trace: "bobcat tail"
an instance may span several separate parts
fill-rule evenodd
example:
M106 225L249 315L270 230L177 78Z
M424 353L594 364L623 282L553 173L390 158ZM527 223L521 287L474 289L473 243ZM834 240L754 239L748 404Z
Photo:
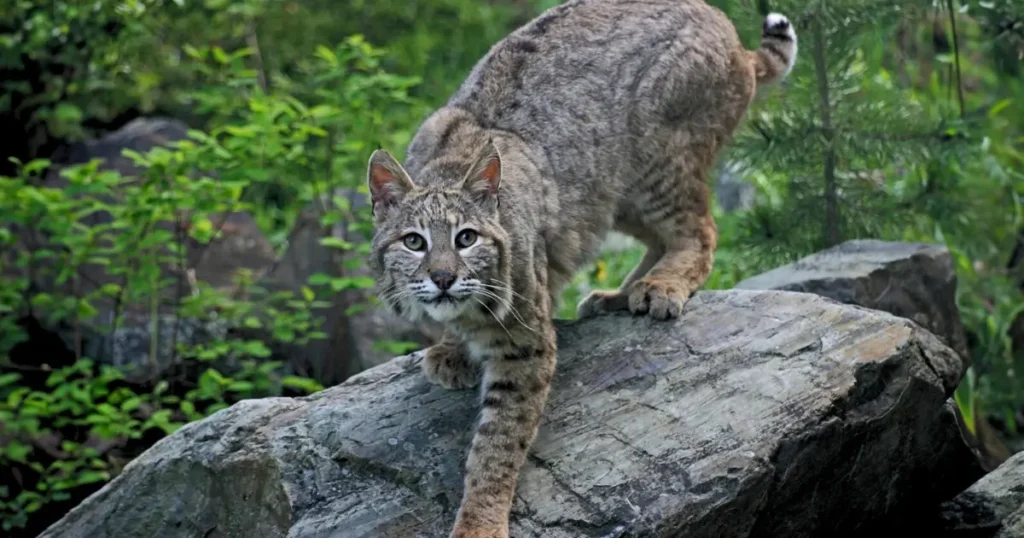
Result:
M782 80L790 71L794 65L797 53L797 37L792 25L786 17L777 13L769 13L763 22L761 45L758 50L750 52L755 70L758 85L770 84Z

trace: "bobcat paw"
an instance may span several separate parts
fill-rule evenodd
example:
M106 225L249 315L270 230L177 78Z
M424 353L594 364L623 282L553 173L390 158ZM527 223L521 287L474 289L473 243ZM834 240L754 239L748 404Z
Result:
M592 292L580 302L577 308L577 317L581 319L595 316L603 313L629 310L628 296L616 291L597 290Z
M480 380L480 371L478 365L472 362L461 347L444 344L439 344L426 349L423 361L423 370L428 381L448 389L465 389L472 388L478 385Z
M672 281L641 279L630 286L628 301L628 307L631 312L639 315L646 314L655 319L664 320L675 318L681 314L684 305L691 294L689 290Z

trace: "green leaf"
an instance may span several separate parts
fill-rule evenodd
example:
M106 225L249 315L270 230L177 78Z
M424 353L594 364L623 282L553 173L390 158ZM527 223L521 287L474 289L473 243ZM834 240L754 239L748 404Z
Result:
M213 46L211 50L213 56L216 61L221 64L226 64L229 60L228 56L223 49L217 46Z
M54 110L54 118L63 123L77 123L82 121L83 117L82 111L76 105L66 102L60 102Z
M271 356L272 352L262 341L255 340L246 342L242 346L242 351L247 355L259 358L265 358Z
M311 285L317 286L330 284L332 280L331 276L325 273L320 272L312 275L308 278L308 283Z
M253 383L244 381L236 381L229 384L227 388L233 392L249 392L254 390L255 386Z
M51 372L46 381L46 387L53 387L64 382L68 376L68 369L62 369Z
M140 407L142 402L140 397L132 397L122 402L120 407L122 412L128 413Z
M97 425L104 425L109 424L113 422L110 417L99 414L91 414L86 417L84 421L86 424Z
M124 148L121 153L123 156L129 159L136 165L142 167L151 167L152 163L147 156L135 150L128 148Z
M187 400L183 400L180 404L180 408L185 415L192 417L196 412L194 404L192 402Z
M51 161L46 159L35 159L26 164L22 167L21 174L28 176L33 176L45 170L51 166Z
M201 378L207 378L220 385L225 385L230 381L215 369L209 368L202 374Z
M281 380L283 386L304 391L311 394L322 390L325 388L313 379L312 379L295 376L286 376Z
M370 277L361 276L363 277L349 277L334 279L331 282L331 286L334 291L342 291L348 289L368 289L374 286L374 280Z
M93 317L98 314L98 310L94 307L86 300L83 299L78 302L77 314L80 319L89 319Z
M204 59L206 54L205 51L199 49L189 44L185 44L182 48L186 55L193 59L200 60Z
M353 244L336 237L327 237L320 240L321 245L330 248L335 248L343 250L349 250L353 248Z
M26 464L28 463L27 458L32 451L32 449L30 445L14 440L10 440L3 449L3 456L5 460Z
M78 473L75 477L76 486L108 481L110 477L109 473L105 471L100 471L89 470Z
M339 65L339 61L337 56L332 50L327 47L323 45L319 45L316 49L316 56L326 61L331 67L335 67Z
M987 114L989 118L996 118L1000 112L1001 112L1012 104L1012 101L1009 99L1003 99L994 105L990 108Z

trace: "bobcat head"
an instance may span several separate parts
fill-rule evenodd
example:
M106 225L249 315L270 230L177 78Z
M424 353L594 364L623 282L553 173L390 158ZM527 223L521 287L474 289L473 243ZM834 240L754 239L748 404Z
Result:
M389 153L379 149L371 156L368 168L368 185L372 201L375 223L371 260L380 299L397 314L414 321L425 316L442 323L465 317L493 316L502 319L511 301L509 246L509 238L498 219L502 162L496 148L489 140L471 161L463 162L453 159L438 159L425 166L415 181Z

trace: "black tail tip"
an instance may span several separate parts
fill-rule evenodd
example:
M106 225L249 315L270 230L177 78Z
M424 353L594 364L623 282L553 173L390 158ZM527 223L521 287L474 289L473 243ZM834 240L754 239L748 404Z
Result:
M790 21L784 15L777 13L771 13L766 16L763 25L763 35L782 36L789 36L792 31Z

